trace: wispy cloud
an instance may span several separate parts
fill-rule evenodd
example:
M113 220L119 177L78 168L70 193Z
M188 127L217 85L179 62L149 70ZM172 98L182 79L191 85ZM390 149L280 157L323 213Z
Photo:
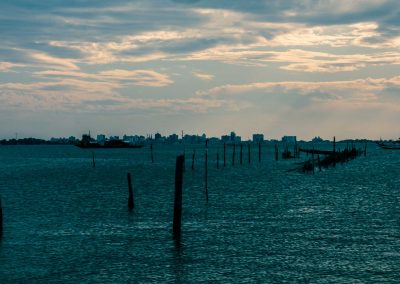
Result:
M15 68L24 67L26 66L23 64L19 64L8 62L0 62L0 71L2 72L6 72L11 71Z
M317 91L322 92L341 92L345 90L350 91L350 90L362 92L366 92L381 91L386 88L393 87L400 87L400 76L389 78L381 78L373 79L375 78L360 79L345 81L311 82L313 81L293 81L271 82L262 82L246 84L226 85L216 87L203 91L198 91L197 95L202 97L207 96L213 96L230 95L246 93L254 91L275 91L278 87L282 92L296 90L301 95Z
M282 102L287 102L290 104L296 102L296 107L300 98L302 107L307 106L317 105L318 107L325 106L328 110L330 105L336 109L346 109L379 108L392 110L396 109L400 110L400 97L392 96L393 90L400 91L400 76L389 78L372 78L343 81L321 82L290 81L278 82L263 82L247 84L225 85L216 87L206 90L197 92L198 97L203 97L226 98L239 96L250 101L255 94L264 94L270 96L291 96L290 102L282 98Z
M213 80L215 76L211 74L202 73L202 72L193 71L192 74L196 77L202 80L206 81Z
M112 70L107 70L101 71L97 73L90 73L71 71L63 71L51 70L35 72L34 75L39 77L46 78L64 78L72 77L81 79L89 79L106 82L111 82L120 87L124 85L132 85L152 87L164 87L169 85L173 83L173 82L168 75L159 73L155 71L151 70L130 70L114 69Z
M76 64L77 60L52 56L45 53L39 52L32 52L30 55L34 61L43 65L44 66L50 67L56 69L77 70L79 70L79 68Z

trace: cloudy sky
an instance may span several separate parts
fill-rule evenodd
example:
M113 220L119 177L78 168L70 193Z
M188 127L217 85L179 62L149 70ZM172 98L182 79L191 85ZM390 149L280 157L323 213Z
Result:
M1 0L0 5L0 138L23 137L79 136L88 131L110 135L160 133L164 135L181 132L217 136L234 130L245 138L254 133L264 133L267 138L277 138L287 134L310 140L313 136L347 138L360 137L375 138L396 138L400 136L400 5L398 0L288 0L283 1L249 0L145 0L129 1L85 0Z

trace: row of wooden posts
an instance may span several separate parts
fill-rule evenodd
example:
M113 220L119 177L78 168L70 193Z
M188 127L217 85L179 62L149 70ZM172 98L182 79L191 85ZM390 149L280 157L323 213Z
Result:
M227 163L226 154L226 143L224 143L223 146L223 166L225 167ZM232 157L232 165L235 165L236 149L236 144L232 144L233 148ZM250 143L247 144L248 152L248 162L250 165L251 161L251 147ZM194 149L192 155L192 160L191 169L194 170L196 152ZM243 144L240 144L240 164L243 164ZM261 142L259 142L258 145L258 161L261 162ZM151 143L150 148L151 158L151 162L154 163L154 159L153 146ZM216 155L217 159L217 168L219 168L220 161L219 150ZM207 160L208 156L208 142L206 139L206 153L205 157ZM185 153L184 154L186 157Z
M174 237L180 237L181 225L182 203L182 196L183 176L185 160L185 155L180 155L176 158L175 181L174 215L173 220L173 231ZM331 162L335 168L337 160L352 159L363 152L366 156L366 143L365 146L364 151L356 150L353 145L351 151L347 148L345 151L337 153L336 150L336 141L334 136L333 150L333 154L321 161L319 154L317 158L319 170L321 171L321 165L328 166ZM132 184L131 174L127 173L128 187L128 207L130 210L134 209L134 196ZM205 158L205 188L206 202L208 202L208 141L206 141ZM305 151L312 153L312 162L307 161L302 168L306 171L312 170L314 174L314 155L316 152L313 147L313 151ZM3 214L1 201L0 197L0 238L2 237L3 229ZM223 153L223 165L226 166L226 145L224 142ZM233 166L235 163L235 159L236 145L233 143L232 162ZM240 164L243 164L243 144L240 144ZM261 143L258 143L258 159L261 163ZM275 159L278 160L279 153L277 145L275 145ZM248 163L251 162L250 144L248 144ZM151 152L151 161L154 163L153 145L150 146ZM194 150L192 157L192 170L194 170L195 154ZM95 167L95 159L93 151L92 153L92 159L93 167ZM297 157L299 152L297 147L295 147L295 152L294 157ZM217 168L219 168L219 152L217 152ZM288 152L286 147L286 152Z
M306 172L310 172L315 173L315 160L314 155L317 154L317 164L320 172L322 167L327 168L331 165L335 168L337 163L343 163L350 160L354 159L358 156L362 155L366 156L367 150L367 144L366 142L363 149L356 149L352 142L351 149L347 143L345 150L341 151L336 149L336 140L334 136L333 145L333 151L321 150L315 150L314 147L310 150L303 150L301 149L299 150L307 153L307 156L310 152L312 156L310 160L305 161L299 171ZM321 160L319 155L321 154L325 155L325 158Z
M183 176L185 164L185 152L183 155L179 155L176 159L175 180L174 208L173 223L173 235L175 239L179 239L181 235L182 206L182 200ZM206 201L208 204L208 140L206 140L205 155L205 193ZM134 207L134 200L131 177L130 173L127 174L128 184L128 207L131 211ZM223 149L223 162L224 168L226 165L226 145L224 142ZM233 144L232 161L232 165L235 165L236 144ZM240 164L243 164L243 144L240 144ZM191 169L194 170L195 161L196 153L194 149L192 156L192 160ZM248 150L248 163L251 164L251 149L250 144L247 144ZM258 143L258 161L261 162L261 143ZM152 164L154 162L153 145L150 145L151 157ZM217 152L217 168L219 168L219 152ZM278 160L278 149L276 145L275 149L276 151L276 160Z
M283 159L290 158L298 158L299 153L297 149L297 144L294 148L294 156L290 156L290 152L289 152L287 146L282 154ZM258 144L258 162L261 162L262 156L262 145L260 141ZM226 142L223 145L223 166L225 167L227 163L226 154ZM236 155L236 144L233 144L232 159L232 165L235 165ZM243 153L243 145L241 142L240 147L240 152L239 161L242 166L244 158ZM249 142L247 145L248 159L248 163L251 164L251 145ZM279 151L278 146L279 145L275 144L275 160L278 161L279 159ZM153 144L150 145L150 150L151 162L154 163L154 157ZM192 162L191 169L194 170L196 153L194 149L193 151L192 158ZM92 152L92 165L94 169L96 167L95 158L94 152ZM220 160L219 150L217 153L217 168L219 168ZM206 145L208 144L206 140ZM207 156L208 159L208 153Z

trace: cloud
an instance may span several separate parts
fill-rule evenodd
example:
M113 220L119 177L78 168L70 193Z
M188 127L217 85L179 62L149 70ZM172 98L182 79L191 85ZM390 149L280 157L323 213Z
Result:
M21 67L25 67L25 65L23 64L19 64L8 62L1 62L0 60L0 72L8 72L12 71L12 69Z
M174 83L166 75L150 70L130 70L113 69L98 72L94 74L76 71L52 70L36 72L35 76L45 80L31 83L0 83L0 98L1 108L9 109L38 110L82 111L117 111L141 109L154 109L176 111L184 111L205 112L209 110L222 108L235 109L240 108L233 103L224 100L194 97L181 99L177 98L147 99L126 95L121 95L118 90L124 86L135 85L147 87L161 87Z
M0 72L7 72L0 80L0 103L2 109L84 111L127 111L141 109L172 112L181 111L205 112L218 110L222 114L238 111L244 111L247 116L268 114L290 118L294 121L300 121L296 114L306 117L323 109L325 115L334 115L344 110L367 114L372 109L394 111L399 106L397 68L400 61L400 7L396 0L289 0L285 1L177 0L147 0L127 1L123 0L43 1L16 0L12 1L0 1L0 32L2 39L0 50ZM198 80L205 80L210 89L194 92L205 83ZM267 76L272 82L256 82ZM215 80L212 74L218 74Z
M274 91L278 89L284 92L295 90L303 95L318 91L322 93L327 92L360 91L370 92L383 90L390 87L400 87L400 76L389 78L378 78L376 79L372 78L343 81L314 82L310 81L294 81L272 82L262 82L246 84L239 84L235 85L231 84L216 87L203 91L198 91L197 95L201 97L208 96L230 95L248 93L254 91Z
M104 71L99 72L100 78L109 79L113 80L114 79L126 81L127 83L131 83L135 85L144 86L161 87L169 85L173 83L173 81L169 79L167 75L156 72L152 70L124 70L117 69Z
M306 50L318 47L335 56L335 51L326 47L337 48L345 47L379 49L376 53L387 52L394 52L400 46L399 25L386 25L389 20L399 9L394 1L362 1L363 5L350 4L346 1L287 1L281 2L241 1L234 4L230 1L179 1L173 6L168 6L160 0L130 2L118 1L111 3L100 1L93 6L94 2L65 4L64 3L32 5L31 12L17 2L4 6L5 11L22 13L27 24L15 26L16 33L10 34L6 31L6 46L11 47L17 45L22 50L28 51L35 62L56 69L66 68L77 71L82 64L96 65L101 64L150 62L156 64L163 61L195 60L200 61L215 61L246 66L266 66L271 51L277 53L288 48L299 50ZM349 63L338 60L332 64L312 61L312 58L303 57L302 62L290 61L282 68L289 70L312 72L337 72L358 70L367 66L364 62ZM15 36L27 26L32 29L27 37ZM354 51L348 51L343 54L341 49L340 55L352 56ZM364 49L361 54L368 55L372 52Z
M34 75L38 77L47 78L64 78L72 77L80 79L90 79L100 81L108 82L112 82L120 86L125 85L132 85L152 87L164 87L169 85L173 83L173 82L168 75L159 73L155 71L151 70L130 70L115 69L111 70L107 70L101 71L97 73L90 73L71 71L65 71L51 70L35 72Z
M372 78L343 81L319 82L294 81L274 82L262 82L246 84L226 85L215 87L210 89L196 92L197 96L202 97L225 98L231 97L236 98L239 96L246 100L252 100L253 95L258 97L258 102L271 102L271 96L280 98L278 104L286 104L297 107L299 106L306 107L315 106L319 107L324 106L328 111L330 106L335 109L341 109L381 108L389 110L400 110L400 97L391 95L392 90L400 91L400 76L389 78ZM264 94L264 100L260 100L259 94Z
M215 76L213 75L200 72L193 71L192 73L193 75L201 80L207 81L212 80L213 80Z
M63 58L51 56L47 54L39 52L33 52L29 55L33 58L33 60L45 66L50 67L56 69L77 70L79 70L79 67L75 64L77 60L65 58Z
M291 50L280 52L266 52L264 59L259 59L268 62L278 62L288 64L281 67L282 69L303 72L333 72L352 71L367 67L368 66L391 65L400 64L400 53L394 52L388 52L364 54L336 54L295 49L289 49Z

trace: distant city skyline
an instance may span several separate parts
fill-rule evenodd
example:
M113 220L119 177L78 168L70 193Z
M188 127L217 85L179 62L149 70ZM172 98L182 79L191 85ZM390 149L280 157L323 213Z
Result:
M399 22L400 6L397 0L330 1L290 0L286 1L170 0L107 1L103 0L75 1L36 1L16 0L0 2L0 30L2 37L0 52L0 139L9 139L16 136L44 138L70 136L80 137L89 131L109 135L137 134L145 135L158 132L164 135L181 132L218 137L234 131L244 139L250 139L253 133L263 133L267 139L279 139L286 135L294 135L305 141L317 136L327 139L338 138L397 139L400 135L400 29Z

